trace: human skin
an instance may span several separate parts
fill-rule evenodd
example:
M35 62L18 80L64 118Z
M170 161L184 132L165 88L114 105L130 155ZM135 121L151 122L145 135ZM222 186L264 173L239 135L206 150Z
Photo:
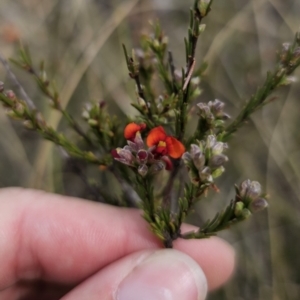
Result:
M80 299L125 300L132 291L131 285L136 289L135 296L141 291L141 287L158 295L156 299L177 299L172 293L184 300L205 299L206 283L209 291L219 287L229 279L234 269L234 250L224 241L216 237L200 240L178 240L174 242L174 250L164 249L161 243L149 230L139 211L134 209L118 208L85 200L32 190L17 188L0 189L0 300L32 300L36 299L51 300L58 299L73 300ZM182 230L192 229L187 224Z

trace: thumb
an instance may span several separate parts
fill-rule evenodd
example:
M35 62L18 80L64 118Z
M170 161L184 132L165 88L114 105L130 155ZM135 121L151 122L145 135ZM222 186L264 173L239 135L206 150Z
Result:
M176 250L166 249L162 250L144 251L129 255L108 266L92 276L78 286L62 299L82 300L82 299L125 300L199 300L205 299L207 291L207 283L206 278L201 268L192 258L185 254Z

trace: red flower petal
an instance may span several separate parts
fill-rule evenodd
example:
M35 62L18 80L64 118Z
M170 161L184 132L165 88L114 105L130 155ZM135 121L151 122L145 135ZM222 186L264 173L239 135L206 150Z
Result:
M168 137L167 136L163 127L161 126L160 126L153 128L149 133L146 142L148 147L154 146L158 144L161 141L166 141L164 140Z
M146 161L148 157L148 152L146 150L142 149L138 151L137 156L138 157L140 161Z
M137 124L133 122L127 125L124 130L124 136L126 139L127 140L133 140L135 137L137 132L140 131L144 130L146 128L146 124L142 123L143 124Z
M155 149L155 153L161 155L166 155L168 154L168 150L167 150L166 146L157 146Z
M181 157L185 151L185 147L184 146L180 141L173 137L168 136L165 140L165 141L167 145L168 155L173 158L176 159Z

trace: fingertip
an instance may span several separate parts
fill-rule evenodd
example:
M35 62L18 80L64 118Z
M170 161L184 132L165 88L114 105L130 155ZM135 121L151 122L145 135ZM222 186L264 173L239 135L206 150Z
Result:
M137 300L141 299L148 300L155 299L159 300L170 299L178 300L185 299L196 299L203 300L206 298L207 290L207 281L204 273L200 266L189 256L179 251L171 249L164 249L155 251L129 274L120 284L115 297L116 300Z
M171 299L175 300L190 299L204 300L207 293L207 281L204 273L200 266L189 255L173 249L161 249L159 250L148 250L135 253L121 259L101 270L83 282L62 299L73 299L99 299L100 294L102 299L127 300L150 300L154 299L159 300Z
M174 248L186 253L194 259L200 265L204 272L206 276L208 282L208 286L209 290L213 290L221 286L230 279L234 271L235 267L235 252L233 247L221 238L215 237L210 237L212 238L197 240L177 240L174 244Z

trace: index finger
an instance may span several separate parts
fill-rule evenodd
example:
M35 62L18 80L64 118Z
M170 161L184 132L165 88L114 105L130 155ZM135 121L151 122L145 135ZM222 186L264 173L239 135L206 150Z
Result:
M137 210L118 208L88 201L30 190L8 188L0 191L0 226L1 230L0 249L0 289L11 285L20 279L41 279L69 284L73 284L81 281L110 263L133 252L145 249L162 248L161 242L150 233L146 223L142 218ZM224 264L224 255L213 255L212 248L220 252L220 245L224 243L217 239L212 239L208 241L193 241L199 243L199 251L192 250L184 241L177 242L177 249L189 254L197 261L203 264L207 261L207 252L214 256L214 264L218 266L218 260Z

